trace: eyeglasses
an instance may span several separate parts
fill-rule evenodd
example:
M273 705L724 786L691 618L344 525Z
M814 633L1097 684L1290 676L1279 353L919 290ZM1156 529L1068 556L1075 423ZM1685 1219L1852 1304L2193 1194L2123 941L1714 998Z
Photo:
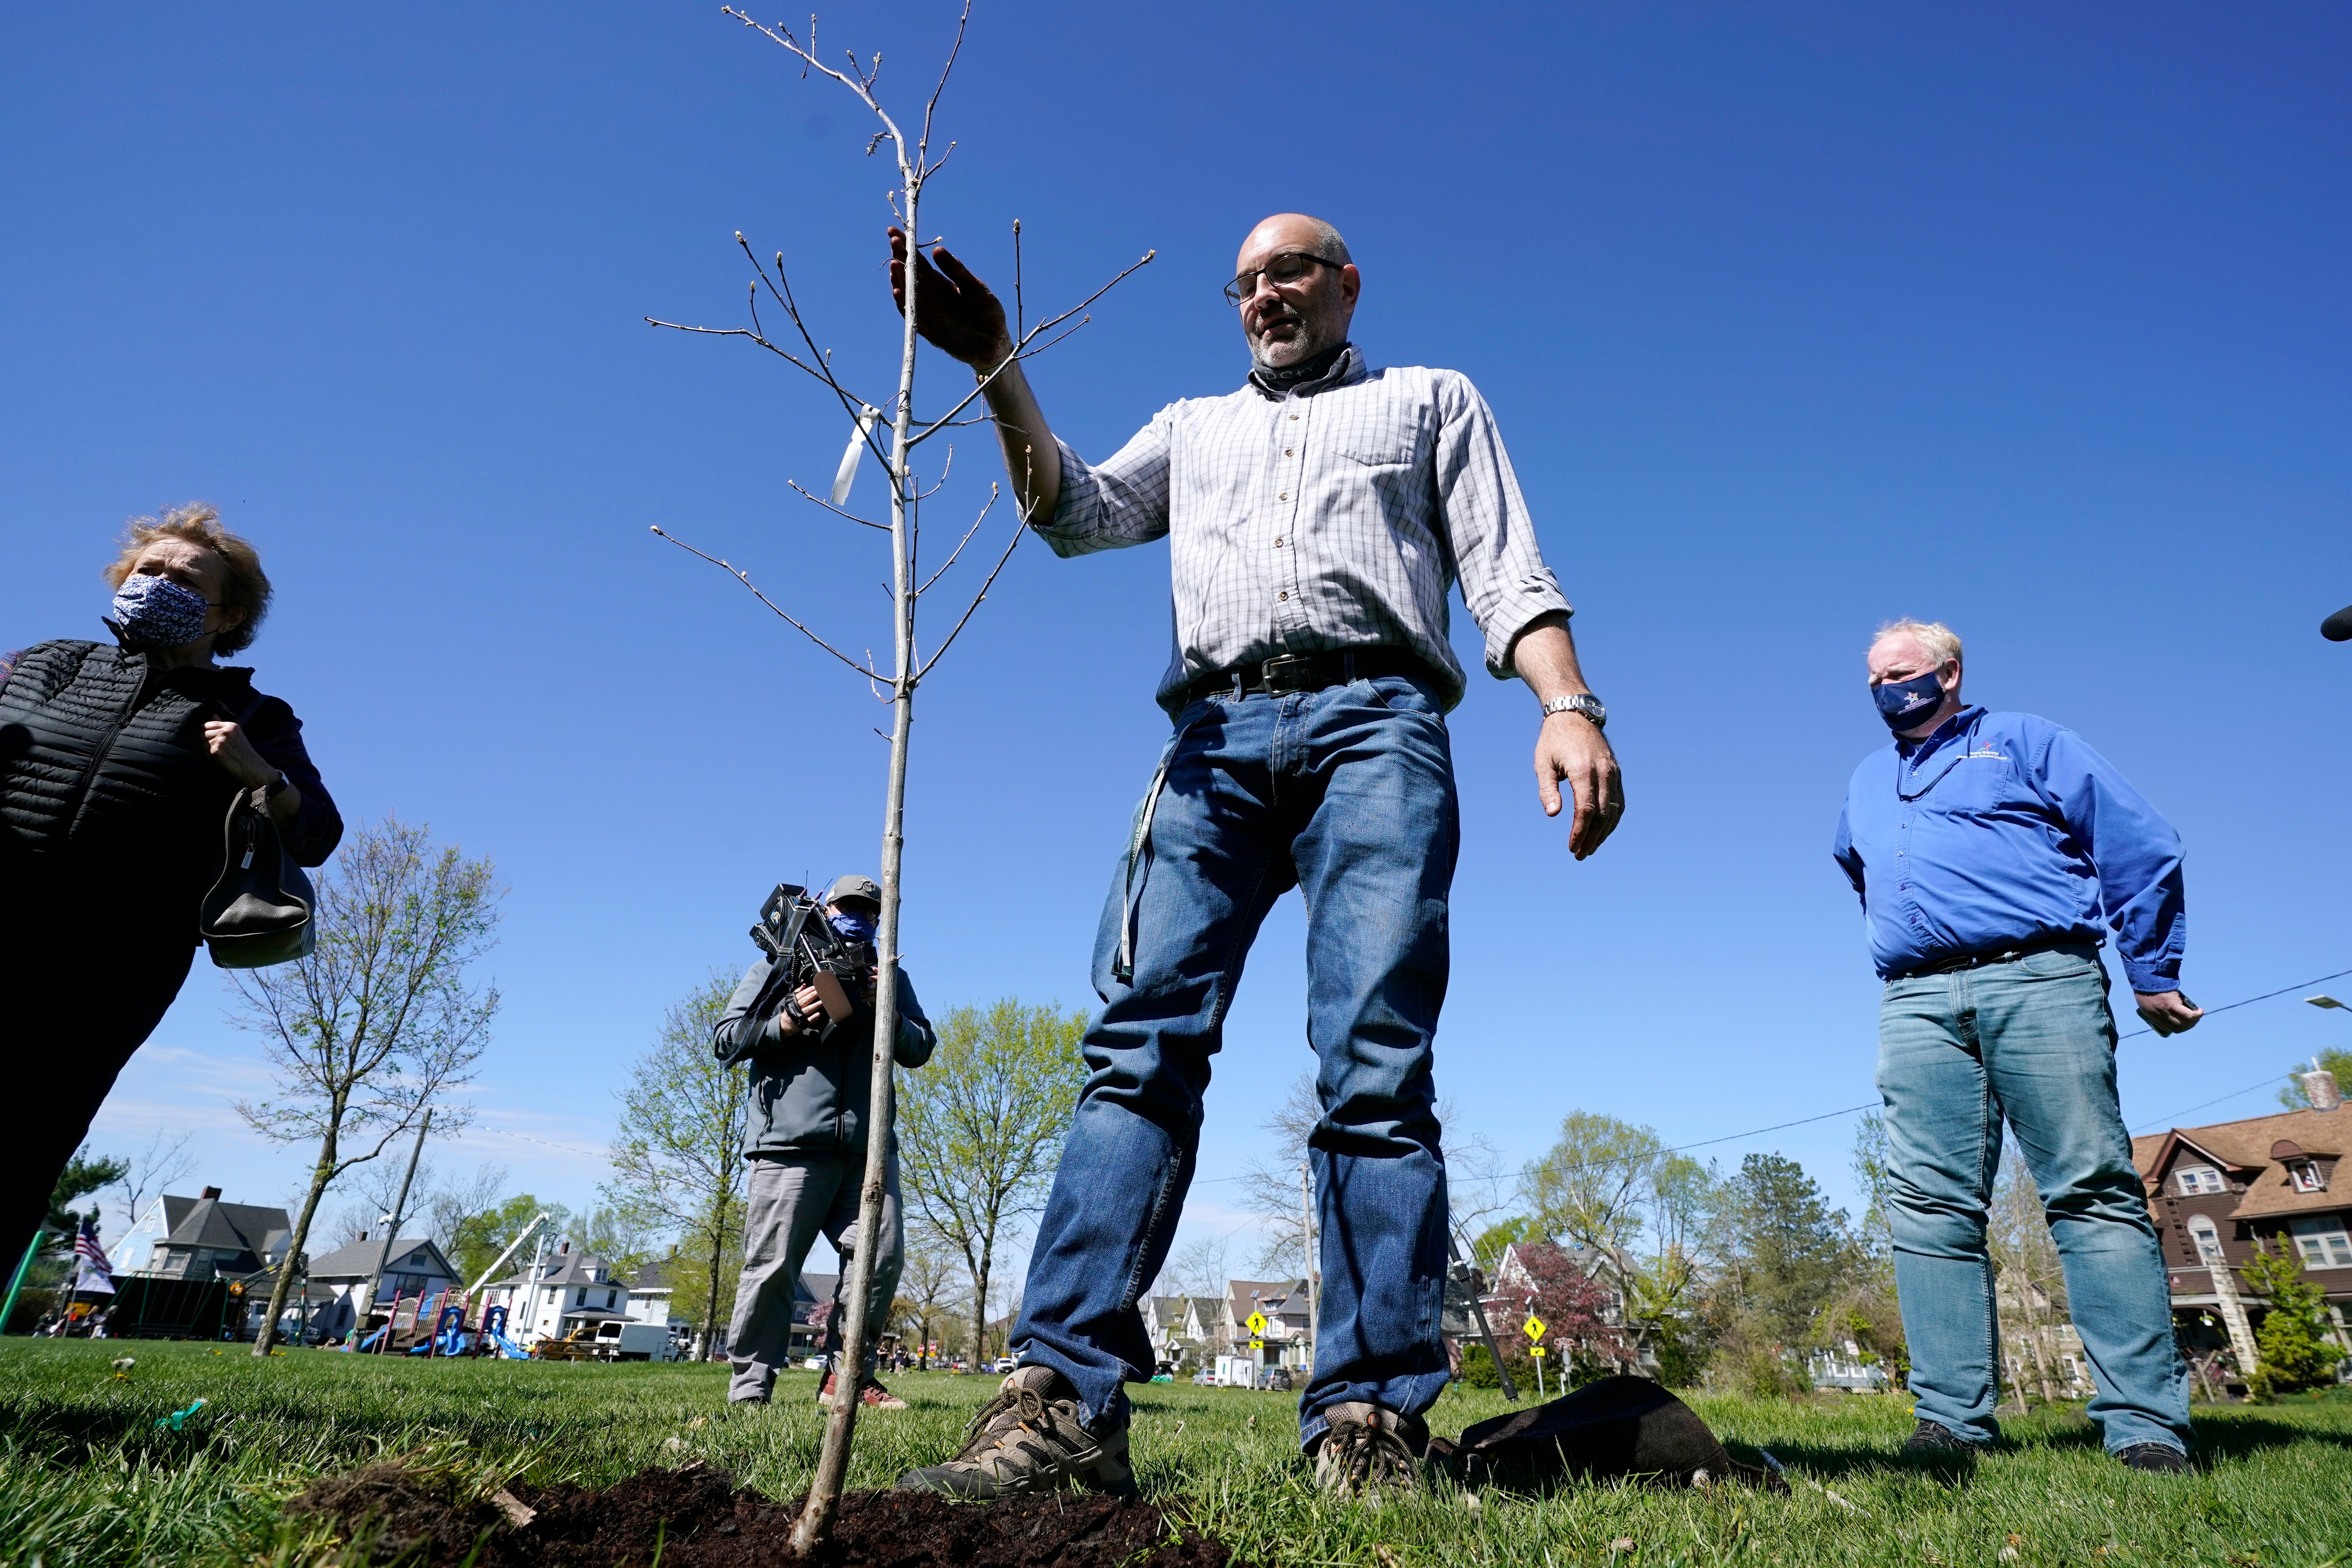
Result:
M1307 277L1313 267L1327 267L1338 271L1342 265L1306 252L1282 252L1269 258L1261 268L1243 272L1224 287L1223 294L1230 303L1237 308L1256 293L1261 277L1279 286L1295 283Z

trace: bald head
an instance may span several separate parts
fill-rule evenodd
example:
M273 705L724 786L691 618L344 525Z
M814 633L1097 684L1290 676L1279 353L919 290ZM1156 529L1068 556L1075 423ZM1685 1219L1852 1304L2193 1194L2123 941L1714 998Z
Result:
M1345 341L1362 283L1343 238L1331 224L1308 214L1287 213L1266 217L1252 229L1237 255L1236 276L1261 274L1272 258L1295 252L1328 265L1310 266L1298 277L1284 282L1256 275L1254 290L1240 302L1241 322L1255 361L1264 369L1287 369Z

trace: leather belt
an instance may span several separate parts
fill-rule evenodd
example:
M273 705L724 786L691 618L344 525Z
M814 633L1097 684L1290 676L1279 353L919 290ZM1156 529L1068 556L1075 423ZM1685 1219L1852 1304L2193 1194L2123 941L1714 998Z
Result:
M1188 703L1214 695L1280 695L1318 690L1371 677L1402 675L1439 685L1436 674L1427 662L1406 649L1387 645L1373 646L1276 657L1246 663L1196 678L1185 689Z
M1903 979L1958 972L2015 960L2039 953L2068 948L2096 948L2096 942L2077 934L2038 937L2000 948L1956 956L1908 969L1892 977Z

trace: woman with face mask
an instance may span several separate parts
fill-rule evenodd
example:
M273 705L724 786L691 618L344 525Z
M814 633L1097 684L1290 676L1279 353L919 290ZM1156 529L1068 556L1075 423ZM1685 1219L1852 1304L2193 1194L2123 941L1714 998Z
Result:
M194 504L131 524L121 552L102 574L114 591L104 642L59 638L0 656L0 1023L16 1113L0 1139L0 1262L11 1270L46 1216L52 1186L123 1066L160 1021L187 975L197 942L197 904L220 871L224 818L238 790L262 790L289 854L305 867L322 864L337 845L343 825L301 742L301 726L286 702L256 692L251 670L216 663L251 643L272 592L254 546L221 527L214 508Z

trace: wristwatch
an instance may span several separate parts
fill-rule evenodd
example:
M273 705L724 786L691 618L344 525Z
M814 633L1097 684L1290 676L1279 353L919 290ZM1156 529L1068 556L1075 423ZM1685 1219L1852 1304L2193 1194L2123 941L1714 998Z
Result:
M1586 693L1558 696L1544 703L1542 711L1547 717L1559 712L1573 712L1586 718L1597 727L1605 729L1607 712L1605 705L1594 695Z
M272 801L290 786L290 780L281 769L273 780L260 789L261 798L265 803Z

